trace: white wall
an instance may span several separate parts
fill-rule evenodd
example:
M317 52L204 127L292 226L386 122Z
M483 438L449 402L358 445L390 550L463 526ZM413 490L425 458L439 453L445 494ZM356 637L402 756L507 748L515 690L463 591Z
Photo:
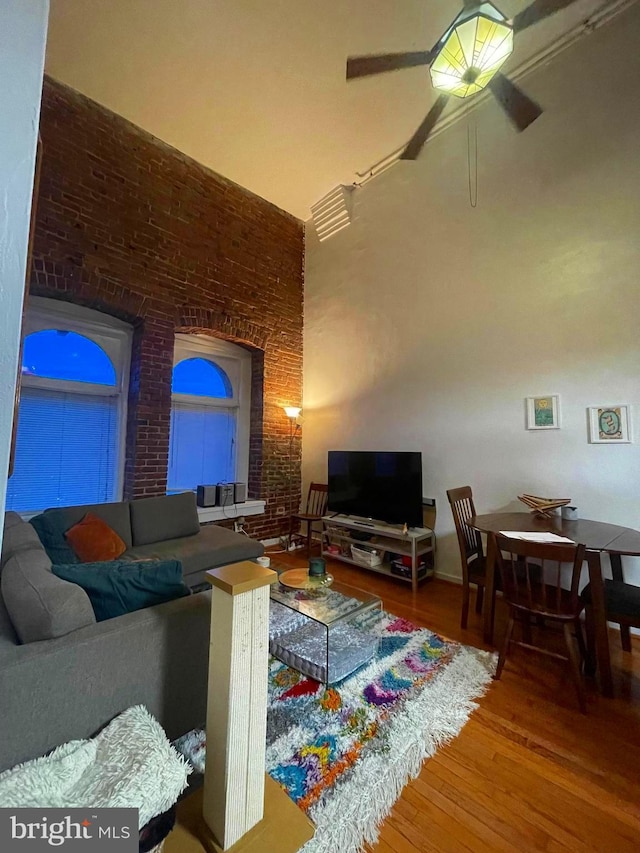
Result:
M545 107L544 115L522 134L516 134L495 102L489 101L473 113L478 126L478 207L472 210L467 195L467 121L459 122L430 142L417 163L400 163L356 191L352 226L321 245L308 228L305 304L304 479L326 478L326 449L418 449L423 453L424 494L438 499L439 573L460 576L459 561L445 489L472 484L478 512L524 508L514 500L519 492L571 497L581 516L640 528L640 445L607 446L588 444L586 407L596 404L633 403L636 435L640 442L640 55L640 9L638 5L521 80L521 86ZM560 393L563 429L556 431L527 431L524 427L524 397Z
M4 511L21 322L22 306L25 284L27 247L35 157L37 141L49 0L4 0L0 5L0 330L0 518Z

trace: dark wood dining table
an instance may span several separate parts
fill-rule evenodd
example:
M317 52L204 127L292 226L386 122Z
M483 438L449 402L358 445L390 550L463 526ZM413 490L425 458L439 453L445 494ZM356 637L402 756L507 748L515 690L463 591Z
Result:
M558 516L547 517L525 512L508 512L472 516L468 522L469 526L485 534L498 533L502 531L552 532L570 539L577 544L584 544L587 550L587 560L595 625L597 668L599 675L601 692L606 696L613 696L613 690L604 591L601 554L609 554L613 578L622 580L622 556L640 556L640 531L617 525L589 520L568 520ZM487 546L486 563L486 582L483 614L484 638L487 643L493 643L495 599L495 539L489 535Z

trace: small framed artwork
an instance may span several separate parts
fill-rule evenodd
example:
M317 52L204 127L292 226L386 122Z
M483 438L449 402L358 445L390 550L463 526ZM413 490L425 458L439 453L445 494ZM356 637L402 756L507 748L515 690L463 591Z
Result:
M542 396L526 397L526 427L528 430L551 429L560 429L560 408L559 395L546 395Z
M615 444L632 443L629 405L592 406L588 408L589 420L589 443Z

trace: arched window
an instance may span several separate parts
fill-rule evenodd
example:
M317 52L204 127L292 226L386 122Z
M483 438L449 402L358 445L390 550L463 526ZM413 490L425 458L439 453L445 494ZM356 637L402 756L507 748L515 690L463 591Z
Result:
M190 357L176 364L173 370L172 387L172 394L184 394L214 398L233 398L233 389L229 378L223 369L212 360L199 357Z
M33 298L26 318L22 365L22 379L14 471L8 483L7 508L31 513L52 507L113 501L122 496L123 436L131 336L127 325L94 311Z
M250 354L241 347L204 336L177 335L176 339L172 387L172 401L168 479L168 491L192 490L202 483L207 485L247 480L248 470L249 405L250 399Z
M24 340L22 366L22 375L112 386L116 386L116 371L110 358L100 346L85 335L69 330L48 329L28 334Z

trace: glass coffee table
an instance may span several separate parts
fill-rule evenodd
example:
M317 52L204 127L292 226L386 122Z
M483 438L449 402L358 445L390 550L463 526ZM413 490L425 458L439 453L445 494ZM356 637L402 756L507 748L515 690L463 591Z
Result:
M372 594L336 582L332 586L311 590L290 589L275 583L271 590L269 645L270 653L285 663L317 681L330 684L340 681L373 658L378 649L378 638L374 630L382 611L382 599Z

